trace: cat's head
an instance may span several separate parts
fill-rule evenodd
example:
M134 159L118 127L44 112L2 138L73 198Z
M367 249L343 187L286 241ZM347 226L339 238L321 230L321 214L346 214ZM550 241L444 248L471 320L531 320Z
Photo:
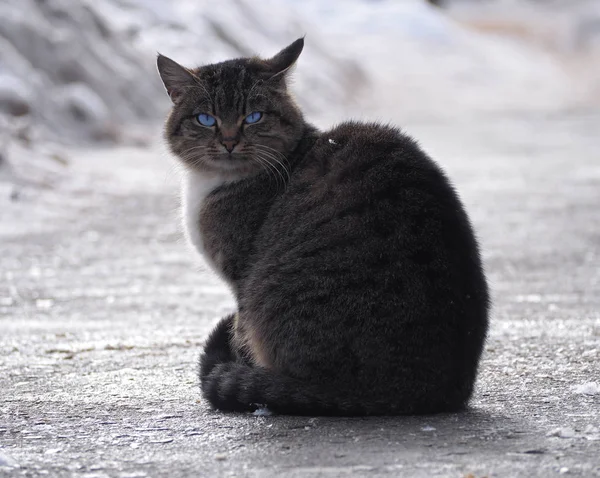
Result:
M301 37L270 59L261 59L257 57L235 59L190 70L162 55L158 56L157 65L162 80L173 103L173 108L166 122L165 137L172 152L186 165L207 174L217 174L233 177L247 176L269 167L281 168L287 156L299 142L304 130L304 122L300 111L287 91L286 76L302 51L304 42Z

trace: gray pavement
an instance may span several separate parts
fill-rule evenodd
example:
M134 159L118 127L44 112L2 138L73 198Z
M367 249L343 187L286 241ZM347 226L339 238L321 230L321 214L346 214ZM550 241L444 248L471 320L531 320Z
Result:
M390 418L311 418L222 414L210 411L200 399L195 370L200 347L214 322L234 307L225 287L196 260L183 242L177 220L177 181L169 159L154 150L72 151L64 178L48 189L21 188L17 201L5 183L0 191L0 476L165 477L207 476L296 477L319 476L496 477L600 476L600 116L585 115L565 117L520 117L436 125L413 124L408 128L449 172L466 203L481 239L494 299L492 326L471 411L459 414Z

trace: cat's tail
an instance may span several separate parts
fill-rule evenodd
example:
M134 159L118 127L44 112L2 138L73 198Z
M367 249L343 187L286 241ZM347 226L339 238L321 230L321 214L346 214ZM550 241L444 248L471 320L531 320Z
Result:
M277 413L296 415L364 415L370 413L365 409L347 400L340 391L329 391L277 373L261 367L255 367L232 361L218 364L206 375L202 377L201 384L203 396L214 408L225 411L253 411L261 407L265 407Z

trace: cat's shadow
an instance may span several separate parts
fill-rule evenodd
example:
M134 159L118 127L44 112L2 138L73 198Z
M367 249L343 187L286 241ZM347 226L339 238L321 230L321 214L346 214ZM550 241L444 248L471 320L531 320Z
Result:
M335 417L323 417L273 416L253 419L264 420L264 433L260 433L262 439L273 444L279 440L292 443L302 442L304 446L315 446L342 445L347 449L357 448L391 446L400 446L404 448L423 447L448 448L448 454L460 454L495 446L501 441L518 444L518 439L528 433L530 426L522 420L479 408L471 408L459 413L409 416ZM535 452L522 449L524 453Z

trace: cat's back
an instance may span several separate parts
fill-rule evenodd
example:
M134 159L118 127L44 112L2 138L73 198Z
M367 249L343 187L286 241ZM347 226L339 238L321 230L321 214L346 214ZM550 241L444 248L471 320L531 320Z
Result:
M309 181L314 185L329 187L352 185L354 188L364 186L380 187L386 184L395 184L396 188L407 182L411 182L415 185L420 182L448 183L445 176L437 165L424 153L416 142L398 128L377 123L366 123L350 121L342 123L331 129L322 133L319 139L301 163L293 179L292 185Z
M385 227L387 214L401 214L405 210L433 212L446 207L453 211L460 203L449 181L441 169L419 146L413 139L398 128L386 125L351 121L342 123L327 131L323 132L293 172L289 185L279 204L283 215L296 211L301 215L340 218L359 220L360 216L382 214L377 222Z
M410 149L417 146L415 141L405 134L397 127L381 123L373 122L345 121L328 130L321 133L321 142L316 144L312 152L318 154L326 150L319 150L325 143L332 146L337 146L336 150L338 151L344 148L350 148L345 152L355 152L367 150L374 154L379 153L386 154L400 147Z
M293 172L287 190L273 205L256 242L257 257L261 258L260 270L273 277L286 270L292 278L297 271L327 269L327 274L339 276L337 284L341 286L355 275L361 277L354 282L363 285L360 280L367 278L372 281L373 272L386 270L398 277L418 273L423 279L419 285L417 280L413 281L413 287L429 287L429 278L436 277L433 287L446 289L466 280L466 289L482 289L482 304L486 301L478 247L468 216L456 192L443 171L412 139L397 128L373 123L345 122L322 134ZM463 295L465 290L455 290L452 295Z
M438 255L446 255L447 248L459 243L468 243L467 250L476 250L468 218L456 193L440 167L422 151L415 141L395 127L373 123L345 122L321 134L312 147L296 166L286 191L272 207L258 243L265 246L264 251L281 256L302 255L315 248L321 254L340 251L355 260L357 256L365 258L364 249L375 250L383 247L388 253L388 260L402 251L426 244ZM442 231L449 242L443 245Z

